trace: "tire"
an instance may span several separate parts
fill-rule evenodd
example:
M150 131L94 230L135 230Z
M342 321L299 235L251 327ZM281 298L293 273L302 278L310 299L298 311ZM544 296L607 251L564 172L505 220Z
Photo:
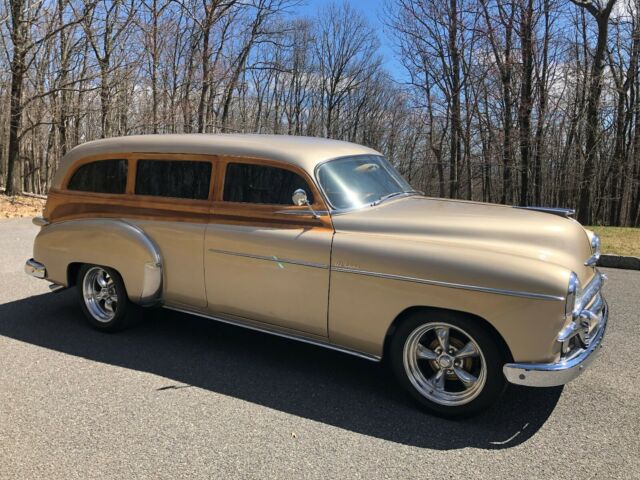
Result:
M475 414L496 403L505 390L507 383L502 372L505 359L500 347L493 337L478 320L452 312L433 312L423 311L413 313L402 321L391 338L388 351L392 371L399 382L426 410L439 416L450 417L463 417ZM449 351L446 355L442 347L448 345Z
M120 331L132 325L137 319L139 315L138 306L130 302L122 278L118 272L111 268L95 265L85 264L79 269L76 285L82 310L91 325L98 330L105 332L115 332Z

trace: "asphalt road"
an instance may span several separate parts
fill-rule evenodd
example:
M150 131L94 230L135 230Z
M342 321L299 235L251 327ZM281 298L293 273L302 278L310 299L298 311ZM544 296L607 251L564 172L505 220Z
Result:
M28 220L0 220L0 478L86 479L95 478L424 478L467 478L640 479L640 336L639 311L640 271L609 270L606 290L611 309L610 325L601 356L585 374L564 388L542 389L511 388L499 406L472 420L448 421L423 413L395 385L382 366L350 356L185 315L159 310L140 326L112 336L88 328L76 303L75 291L48 294L47 284L23 274L23 261L30 257L35 229Z

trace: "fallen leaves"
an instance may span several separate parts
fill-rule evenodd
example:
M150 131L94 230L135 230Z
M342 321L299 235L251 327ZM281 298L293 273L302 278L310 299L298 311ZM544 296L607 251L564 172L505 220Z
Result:
M0 219L5 218L33 217L41 215L45 204L45 200L37 198L22 196L7 196L0 194Z

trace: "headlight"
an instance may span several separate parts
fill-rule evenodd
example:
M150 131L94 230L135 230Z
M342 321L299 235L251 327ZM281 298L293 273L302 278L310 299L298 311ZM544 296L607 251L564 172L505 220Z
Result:
M576 304L580 298L582 294L582 290L580 282L577 275L573 271L570 276L566 300L565 313L566 316L572 315L575 309Z

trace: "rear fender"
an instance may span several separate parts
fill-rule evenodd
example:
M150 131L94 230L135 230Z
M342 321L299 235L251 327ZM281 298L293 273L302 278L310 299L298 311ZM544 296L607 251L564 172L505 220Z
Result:
M42 228L34 243L34 258L46 266L48 280L62 285L69 286L67 275L69 265L76 263L94 264L109 267L118 271L122 277L130 300L141 305L154 305L162 299L163 269L160 250L150 237L140 228L123 220L115 219L80 219L51 224Z

